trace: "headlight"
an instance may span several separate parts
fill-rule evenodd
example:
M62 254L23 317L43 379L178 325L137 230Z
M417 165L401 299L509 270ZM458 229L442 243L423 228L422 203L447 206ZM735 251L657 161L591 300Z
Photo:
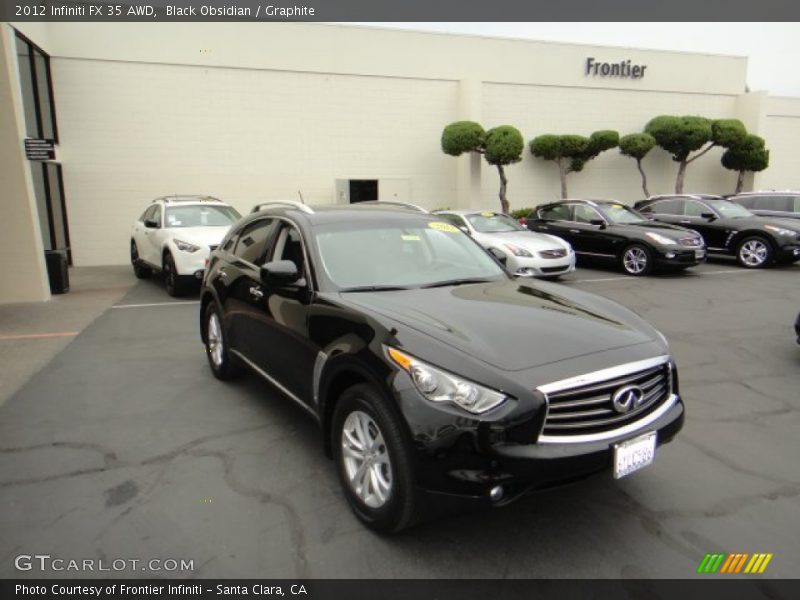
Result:
M448 373L425 363L393 348L387 348L388 355L394 362L409 374L416 388L424 397L432 402L454 404L474 414L480 414L488 411L498 406L507 400L506 395Z
M505 244L505 246L510 252L516 256L521 257L531 257L533 256L529 251L525 249L512 244Z
M765 229L769 230L779 235L784 236L796 236L797 232L787 229L771 225L764 225Z
M176 239L173 240L173 241L178 249L185 252L193 253L201 249L196 245Z
M647 232L646 235L649 238L660 244L665 245L676 245L677 243L676 241L669 238L660 234L652 232Z

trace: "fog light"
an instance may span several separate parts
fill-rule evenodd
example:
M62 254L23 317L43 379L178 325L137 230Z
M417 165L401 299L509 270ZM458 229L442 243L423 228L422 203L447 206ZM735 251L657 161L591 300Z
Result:
M667 259L671 259L675 258L676 254L673 252L667 252L665 256L666 256Z
M504 491L502 486L496 486L491 489L489 493L489 497L492 502L497 502L502 499L504 495Z
M202 270L197 270L194 275L196 279L201 280L202 280L204 275L204 271Z
M529 268L521 268L516 271L516 275L518 276L527 277L531 277L535 274L534 273L533 269Z

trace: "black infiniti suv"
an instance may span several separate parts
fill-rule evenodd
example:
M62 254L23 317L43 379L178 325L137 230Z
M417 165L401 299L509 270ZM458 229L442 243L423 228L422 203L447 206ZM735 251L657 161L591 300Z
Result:
M717 196L707 195L669 195L652 197L635 203L635 208L644 214L661 222L679 225L692 229L703 236L709 253L734 256L742 267L761 268L777 262L790 263L800 260L800 223L787 219L758 217L739 204Z
M320 426L323 449L334 459L347 500L360 520L380 531L396 531L410 525L435 500L458 498L488 505L502 505L525 492L603 472L622 477L653 461L657 447L671 440L683 425L684 412L675 365L664 337L634 313L607 299L558 285L512 278L496 259L455 226L418 211L344 206L314 208L275 204L238 221L211 257L201 292L201 332L211 370L220 379L232 378L245 366L263 377L312 416Z

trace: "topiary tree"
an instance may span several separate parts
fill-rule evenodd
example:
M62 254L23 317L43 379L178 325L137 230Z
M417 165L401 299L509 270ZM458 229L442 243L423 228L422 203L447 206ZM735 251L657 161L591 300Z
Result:
M647 133L637 133L624 136L619 140L620 153L624 155L632 158L636 161L637 167L642 179L642 187L645 197L650 197L647 185L647 178L642 166L642 161L645 157L656 144L655 138L651 135Z
M568 198L567 183L567 175L572 172L580 172L588 161L592 160L602 152L617 146L619 142L619 135L616 131L602 130L593 133L588 138L583 136L570 134L560 135L548 134L540 135L529 142L530 151L536 157L555 162L559 170L562 198Z
M509 204L506 195L508 181L505 172L505 166L519 162L522 158L524 143L522 135L518 129L507 125L501 126L485 131L480 124L470 121L461 121L452 123L444 128L441 139L442 151L449 155L456 156L470 152L481 153L489 164L497 167L501 183L499 191L499 196L502 212L509 213Z
M675 193L683 193L685 177L687 166L716 146L728 148L742 141L747 134L745 127L739 120L733 119L713 120L697 116L679 116L661 115L651 120L645 127L645 132L653 136L657 145L672 155L672 159L679 164L675 187Z
M770 151L765 147L765 140L757 135L749 134L737 144L730 147L724 152L721 158L722 165L727 169L738 172L736 188L734 194L742 191L745 173L762 171L768 167Z

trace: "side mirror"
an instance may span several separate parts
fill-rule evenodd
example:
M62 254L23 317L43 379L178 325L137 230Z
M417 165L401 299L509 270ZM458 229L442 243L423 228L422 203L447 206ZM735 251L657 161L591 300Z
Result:
M606 227L606 223L604 220L600 219L590 219L590 224L594 226L598 226L600 229L604 229Z
M299 286L301 278L297 266L293 261L287 260L270 261L260 268L260 277L263 284L268 287L272 287Z
M489 248L488 251L493 256L503 265L505 266L507 261L506 255L501 251L495 248Z
M149 229L154 229L159 228L159 225L157 221L153 219L146 219L144 222L144 226Z
M713 213L707 212L705 213L701 213L701 218L705 219L708 221L712 221L716 220L717 216Z

